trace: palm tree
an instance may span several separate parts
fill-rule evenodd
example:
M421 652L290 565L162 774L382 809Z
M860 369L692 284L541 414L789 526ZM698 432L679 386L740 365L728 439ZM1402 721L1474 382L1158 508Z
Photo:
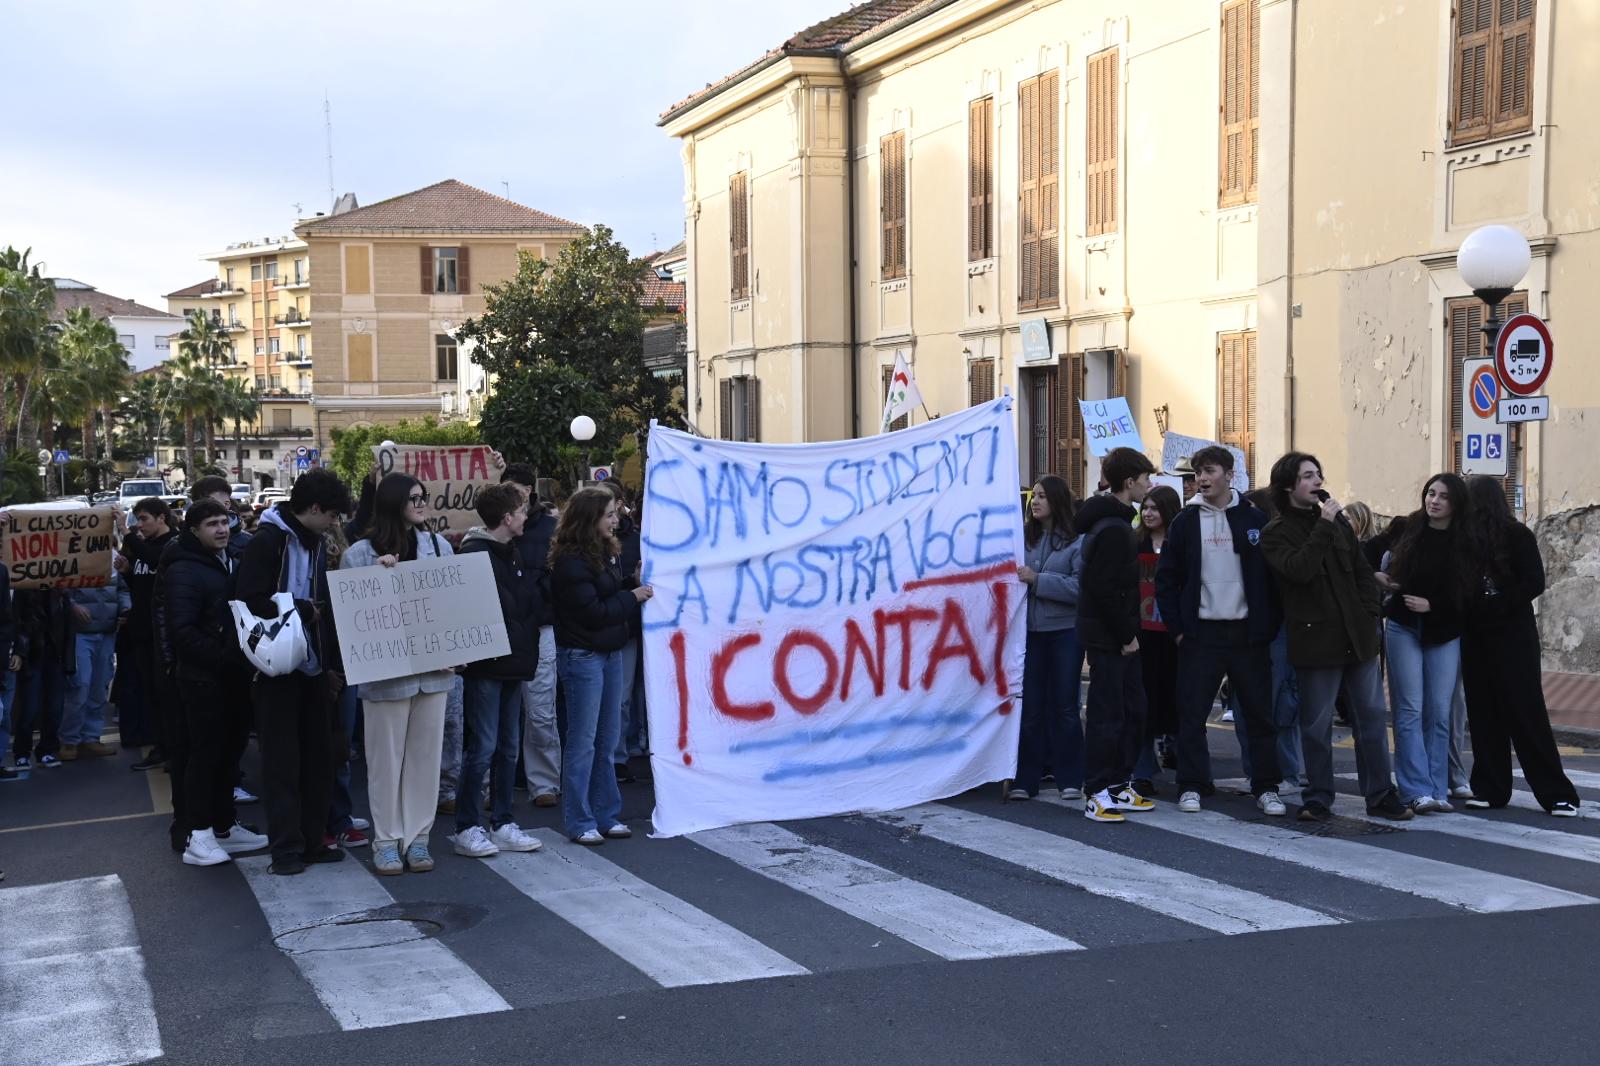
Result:
M233 421L234 431L234 454L237 465L237 479L244 481L244 470L242 454L243 424L255 422L259 411L259 392L242 377L226 378L223 383L222 414Z
M185 321L185 328L178 335L180 354L189 356L209 367L229 364L233 362L227 335L223 331L220 323L213 320L201 308L190 311Z
M131 375L126 352L109 321L99 318L86 306L69 310L59 341L63 376L71 399L71 409L82 427L83 450L89 492L97 491L99 457L95 426L97 416L107 411L111 403L120 399ZM108 446L112 427L107 414L106 435Z
M136 441L141 454L150 455L160 434L159 426L164 403L162 377L156 374L143 374L135 377L122 399L118 417L124 422L137 427Z
M167 381L166 405L177 410L183 424L182 438L186 464L191 480L199 475L194 461L193 446L197 421L209 408L211 401L210 391L215 374L193 355L185 353L169 361L172 372Z
M48 364L57 331L53 318L56 296L53 280L42 276L39 265L29 263L31 249L20 252L9 246L0 254L0 443L4 440L7 386L16 391L16 443L19 448L24 444L23 422L28 408L28 392L40 369Z

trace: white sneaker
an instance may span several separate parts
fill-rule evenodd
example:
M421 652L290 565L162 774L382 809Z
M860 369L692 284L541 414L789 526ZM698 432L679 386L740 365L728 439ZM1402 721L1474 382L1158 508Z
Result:
M1455 809L1453 805L1445 798L1434 798L1434 811L1440 813L1453 813Z
M182 861L187 865L210 866L230 862L231 856L221 847L210 829L192 831L189 835L186 848L182 856Z
M603 835L609 839L628 839L633 835L631 828L620 822L615 824L603 831Z
M1060 790L1060 796L1062 800L1079 800L1084 798L1084 794L1081 788L1068 787Z
M362 818L352 816L350 819L350 828L364 832L371 829L371 821Z
M520 852L533 852L542 848L542 841L524 832L515 822L509 822L495 829L488 834L488 838L496 848L503 851Z
M268 846L269 838L264 834L257 833L236 822L223 836L215 837L217 843L222 850L231 855L259 850Z
M1108 790L1102 790L1085 800L1084 816L1091 821L1112 823L1125 821L1125 816L1116 808L1115 801Z
M588 846L594 846L603 844L605 839L598 829L590 829L578 836L572 838L574 842L580 844Z
M247 805L259 802L259 797L251 793L247 790L236 785L233 790L233 802L237 805Z
M1449 788L1449 797L1463 799L1473 796L1471 786L1461 785Z
M500 849L490 838L481 826L474 825L450 837L456 854L468 857L486 858L497 854Z
M1276 817L1286 815L1286 808L1276 791L1268 791L1261 794L1257 799L1257 805L1265 815Z
M1225 723L1230 723L1234 721L1234 712L1230 709L1226 709L1219 720L1219 721Z
M1411 806L1414 813L1419 815L1423 814L1432 813L1438 810L1437 801L1431 797L1423 796L1412 802Z
M1190 790L1182 793L1177 806L1180 812L1189 813L1195 813L1202 810L1199 792Z

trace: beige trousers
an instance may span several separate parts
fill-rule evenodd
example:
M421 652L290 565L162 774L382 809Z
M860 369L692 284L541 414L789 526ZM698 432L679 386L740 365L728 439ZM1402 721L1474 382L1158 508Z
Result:
M438 796L441 752L447 692L441 692L392 701L363 701L369 806L373 817L374 840L397 840L402 851L418 838L425 838L434 821Z

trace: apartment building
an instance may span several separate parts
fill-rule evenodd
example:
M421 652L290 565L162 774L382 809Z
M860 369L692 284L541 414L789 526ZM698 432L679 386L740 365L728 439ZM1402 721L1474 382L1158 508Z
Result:
M134 370L146 370L164 360L168 353L169 337L179 325L172 315L125 298L102 292L92 285L69 278L54 278L53 282L56 293L56 319L64 319L67 311L86 306L99 318L105 319L113 326Z
M483 287L514 276L519 251L553 259L567 243L586 231L581 226L451 179L376 203L300 221L294 233L306 248L311 270L309 305L315 374L311 410L316 443L326 450L334 428L390 423L403 419L464 413L483 397L483 378L453 336L460 323L484 311ZM475 372L477 385L463 387L463 377Z
M803 31L740 71L672 106L659 123L682 144L686 187L689 407L702 432L739 439L824 440L875 433L896 351L911 363L931 416L957 410L1009 388L1017 398L1021 482L1059 471L1081 492L1095 482L1076 401L1126 395L1152 453L1165 430L1223 439L1254 455L1256 426L1258 18L1254 0L1130 0L1114 7L994 0L874 0Z

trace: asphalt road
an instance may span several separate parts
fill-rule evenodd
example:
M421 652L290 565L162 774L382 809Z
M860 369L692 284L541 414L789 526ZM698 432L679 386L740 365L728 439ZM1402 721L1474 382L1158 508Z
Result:
M43 771L0 792L0 1062L8 1066L149 1060L177 1063L599 1062L676 1063L1007 1063L1070 1058L1078 1062L1593 1063L1600 1060L1589 1015L1600 996L1600 817L1561 821L1517 807L1487 815L1431 816L1398 830L1344 817L1322 834L1259 816L1247 795L1219 794L1199 817L1174 812L1170 784L1156 814L1121 826L1095 825L1055 803L1000 804L988 789L896 815L824 819L664 841L646 839L649 785L625 786L625 816L639 835L590 852L548 836L544 852L482 861L455 858L437 828L435 873L377 879L366 848L299 878L265 878L257 860L206 869L184 867L166 847L159 781L128 772L128 756ZM1586 801L1600 802L1600 755L1567 759ZM1219 776L1237 772L1232 733L1213 731ZM522 825L549 830L555 819L518 798Z

